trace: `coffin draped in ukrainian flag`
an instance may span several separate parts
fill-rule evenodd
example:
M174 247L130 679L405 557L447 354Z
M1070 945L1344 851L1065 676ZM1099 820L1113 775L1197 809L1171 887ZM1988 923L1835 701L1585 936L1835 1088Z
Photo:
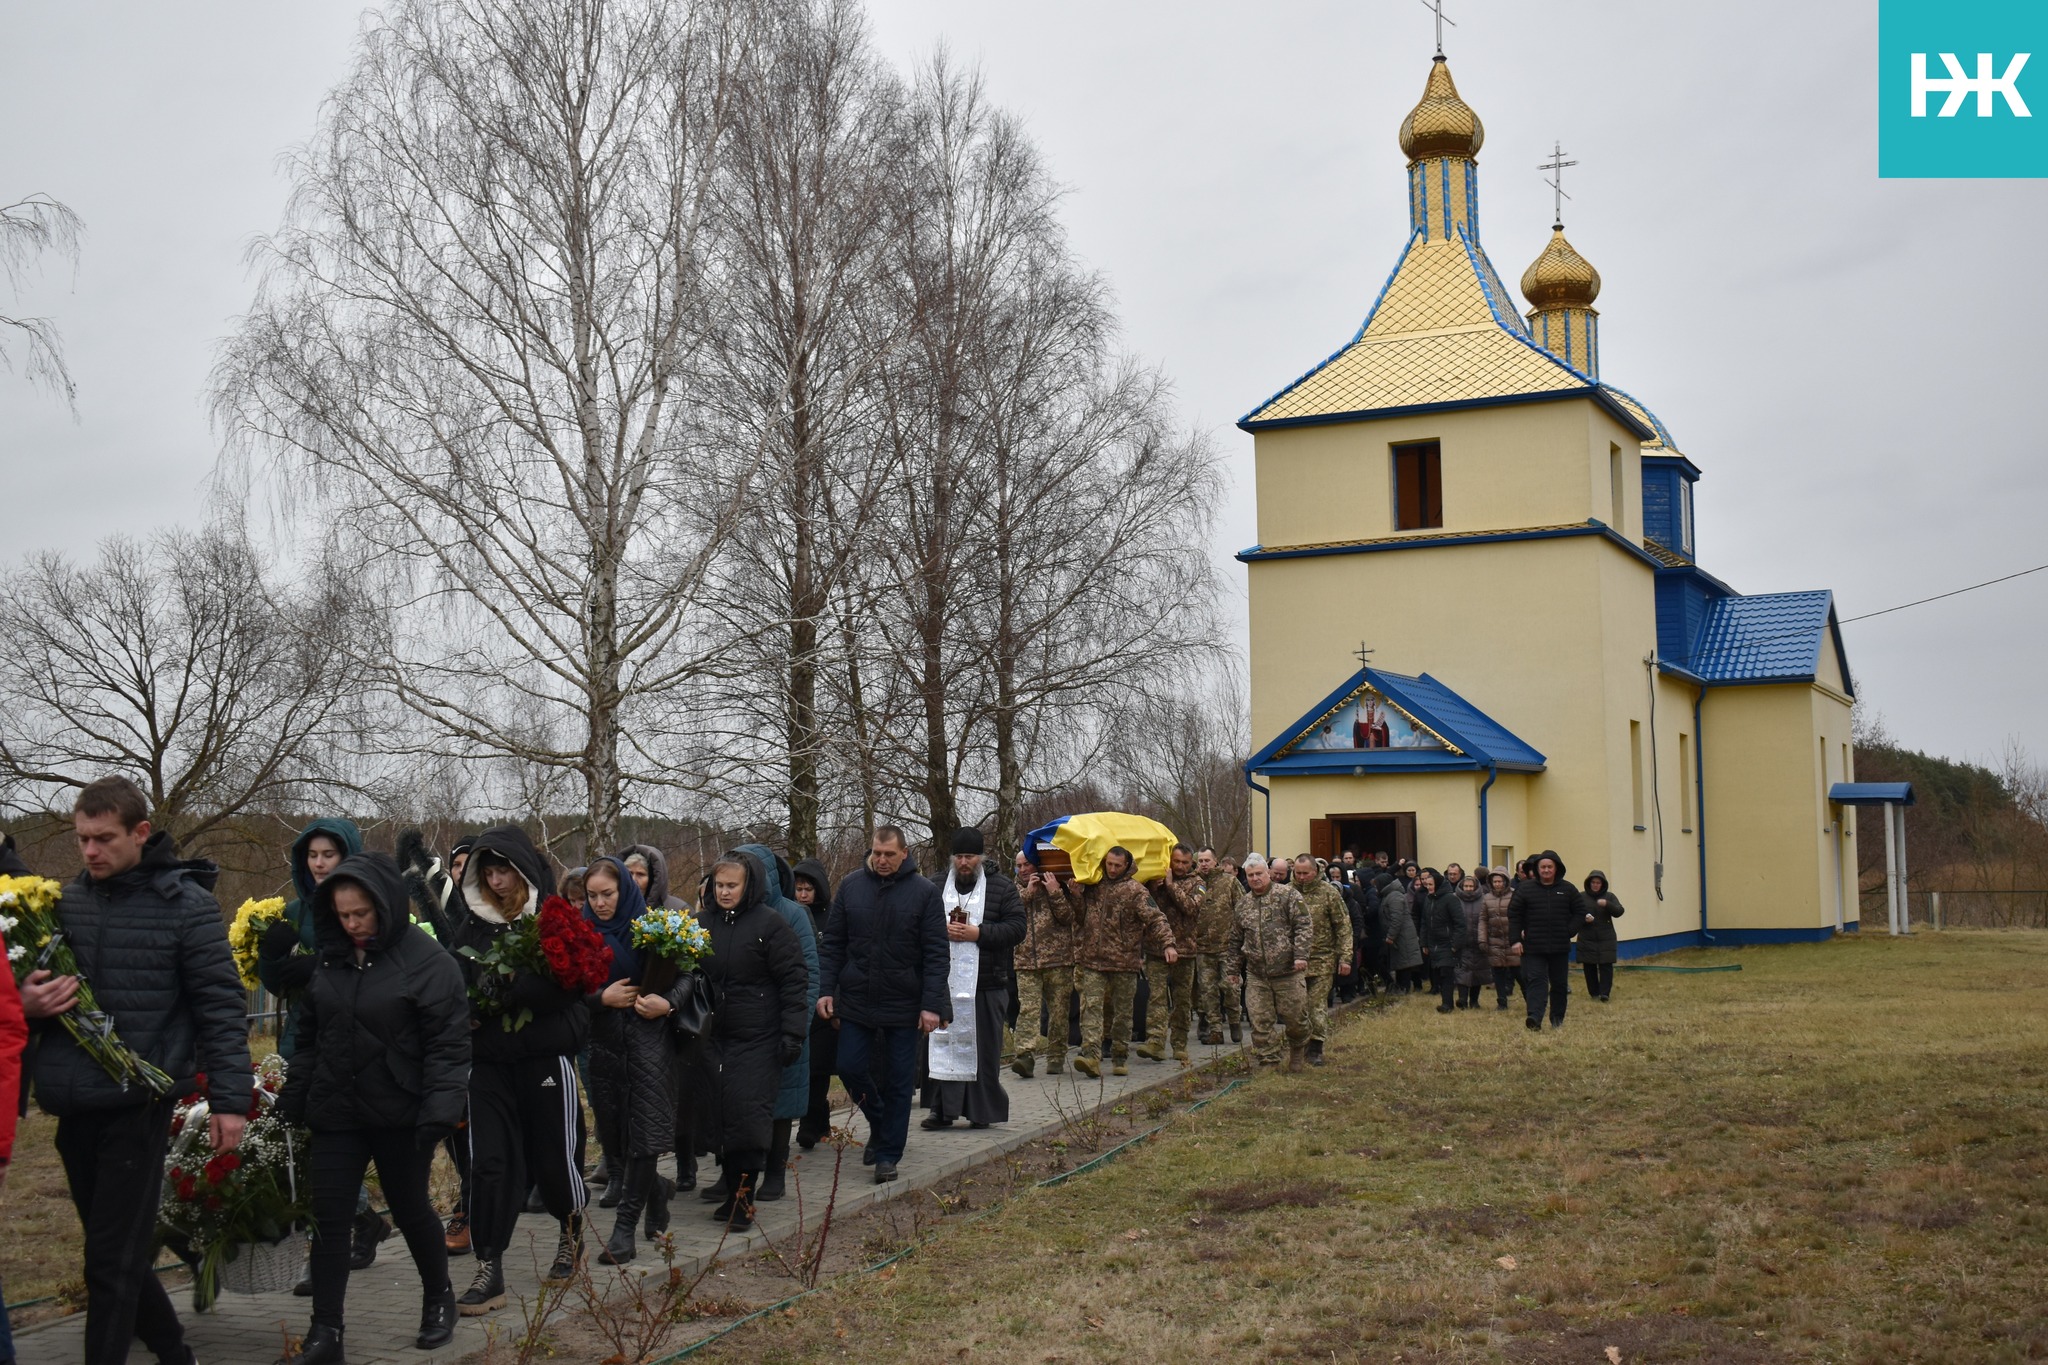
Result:
M1059 872L1069 861L1075 880L1089 885L1100 880L1102 859L1111 848L1121 846L1135 858L1135 878L1143 883L1169 876L1169 856L1178 839L1165 825L1148 818L1119 812L1098 812L1062 817L1028 833L1024 840L1024 854L1036 866Z

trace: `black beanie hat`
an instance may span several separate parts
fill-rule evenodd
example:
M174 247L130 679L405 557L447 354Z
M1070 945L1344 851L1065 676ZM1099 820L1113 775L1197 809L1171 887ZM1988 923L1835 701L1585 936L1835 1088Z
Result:
M985 854L985 843L982 831L975 827L964 827L955 831L951 838L949 851L952 856L981 855Z

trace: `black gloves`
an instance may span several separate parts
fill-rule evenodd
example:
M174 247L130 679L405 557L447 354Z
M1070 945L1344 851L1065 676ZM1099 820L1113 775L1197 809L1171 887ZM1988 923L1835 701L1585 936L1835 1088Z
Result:
M265 930L260 941L259 956L268 959L286 958L301 945L299 929L286 919L280 918L271 923Z
M455 1132L454 1125L445 1123L424 1123L417 1126L415 1136L416 1150L422 1153L431 1153Z
M793 1037L785 1035L782 1039L778 1054L778 1065L785 1068L794 1064L801 1057L806 1040L802 1037Z

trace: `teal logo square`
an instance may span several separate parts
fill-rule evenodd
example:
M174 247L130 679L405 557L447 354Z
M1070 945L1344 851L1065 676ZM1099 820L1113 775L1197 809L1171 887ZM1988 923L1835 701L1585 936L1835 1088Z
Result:
M1980 0L1966 5L1950 0L1879 0L1879 174L1886 178L2048 178L2048 4L2041 0Z

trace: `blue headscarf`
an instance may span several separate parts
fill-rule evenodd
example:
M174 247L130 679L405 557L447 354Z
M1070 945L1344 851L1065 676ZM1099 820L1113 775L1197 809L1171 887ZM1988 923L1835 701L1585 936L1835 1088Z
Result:
M611 856L595 859L585 873L586 883L585 916L605 942L611 953L611 967L607 974L607 983L623 979L638 981L643 960L630 941L630 925L646 911L645 899L637 884L621 861ZM598 917L590 907L587 897L588 873L606 865L619 880L619 899L616 913L608 920Z

